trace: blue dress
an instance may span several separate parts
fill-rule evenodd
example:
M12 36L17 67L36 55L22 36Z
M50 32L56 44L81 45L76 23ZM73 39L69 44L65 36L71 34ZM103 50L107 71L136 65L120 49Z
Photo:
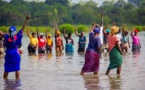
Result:
M73 42L74 44L74 42L72 38L69 39L68 37L65 38L66 42L65 51L68 52L74 52Z
M5 69L5 72L9 72L18 71L20 70L20 63L21 59L20 54L18 48L18 47L21 43L22 35L23 34L21 29L16 35L15 34L13 39L12 40L8 34L4 34L5 44L6 49L5 53L6 51L5 57L5 61L4 65Z

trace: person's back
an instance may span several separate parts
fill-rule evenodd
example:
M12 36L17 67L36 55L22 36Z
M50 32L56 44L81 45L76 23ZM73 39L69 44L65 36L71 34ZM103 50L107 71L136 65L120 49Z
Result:
M108 47L109 51L115 46L117 41L120 41L116 35L111 36L110 34L108 37Z

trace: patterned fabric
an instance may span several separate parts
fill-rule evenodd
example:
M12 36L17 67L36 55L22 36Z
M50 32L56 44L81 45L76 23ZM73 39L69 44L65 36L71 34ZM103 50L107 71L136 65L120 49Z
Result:
M82 69L82 72L98 72L99 68L100 60L99 61L100 55L95 52L87 50L85 56L85 63Z
M65 47L65 51L68 52L74 52L74 48L72 44L67 43Z
M140 51L140 45L137 45L132 43L132 51Z

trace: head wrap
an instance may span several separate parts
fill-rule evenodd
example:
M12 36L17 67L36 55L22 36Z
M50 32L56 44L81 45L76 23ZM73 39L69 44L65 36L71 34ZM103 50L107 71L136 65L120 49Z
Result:
M96 33L100 33L100 28L96 27L93 29L94 34L95 33L96 35Z
M136 33L138 33L138 30L136 29L133 31Z
M106 33L110 33L110 29L108 29L107 28Z
M16 27L15 26L11 26L9 29L10 36L13 40L14 37L15 32L16 34Z
M115 35L119 30L120 29L116 26L112 26L111 29L111 35Z
M60 31L57 31L57 34L61 34Z
M49 34L47 35L51 37L51 34Z
M40 36L43 36L45 34L41 33L40 32Z

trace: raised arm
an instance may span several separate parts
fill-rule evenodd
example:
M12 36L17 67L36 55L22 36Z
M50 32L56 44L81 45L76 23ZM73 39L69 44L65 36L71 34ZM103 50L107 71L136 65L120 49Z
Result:
M134 29L131 33L131 36L133 36Z
M38 28L36 28L37 36L38 39L39 37L39 35Z
M107 24L103 29L103 33L106 33L106 30L108 26Z
M104 22L103 19L103 15L101 13L101 25L102 27Z
M4 37L4 33L1 31L0 30L0 34L3 38Z
M55 39L57 34L58 29L57 24L55 27Z
M125 26L125 23L122 27L122 37L124 34L126 24Z
M64 38L66 38L66 31L65 28L63 34Z
M77 32L77 27L74 27L75 33L75 35L79 37L80 36Z
M30 35L30 30L27 26L27 34L29 38Z
M91 32L93 32L93 28L94 29L96 24L94 22L92 25Z
M48 33L48 29L46 27L45 37L47 38Z
M28 22L28 19L30 19L30 16L28 15L27 14L26 19L23 25L21 30L24 31L25 28Z

